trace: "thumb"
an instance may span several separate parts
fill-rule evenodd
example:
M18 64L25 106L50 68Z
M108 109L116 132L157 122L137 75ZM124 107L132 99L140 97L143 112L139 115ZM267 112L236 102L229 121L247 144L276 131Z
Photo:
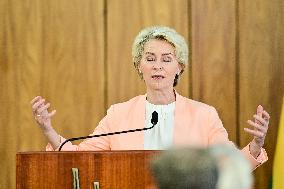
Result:
M50 113L49 113L47 117L49 118L53 117L56 113L56 110L54 110Z

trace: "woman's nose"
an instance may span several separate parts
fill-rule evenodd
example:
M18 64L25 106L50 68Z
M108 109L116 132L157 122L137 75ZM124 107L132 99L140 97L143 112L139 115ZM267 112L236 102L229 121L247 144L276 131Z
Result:
M154 71L155 70L159 70L163 69L163 67L162 62L158 61L156 61L153 66Z

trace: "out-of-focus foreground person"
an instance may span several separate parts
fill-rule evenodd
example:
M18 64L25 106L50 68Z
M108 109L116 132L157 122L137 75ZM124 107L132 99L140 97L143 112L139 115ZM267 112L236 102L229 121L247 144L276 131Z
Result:
M243 155L237 149L227 145L214 145L216 146L211 146L208 150L210 151L210 155L211 155L216 159L218 167L218 175L217 189L251 189L251 187L253 183L253 178L251 170L251 165Z
M231 146L225 145L217 145L209 148L194 148L176 149L164 152L152 162L152 169L158 189L250 189L252 182L251 166L239 151Z
M189 149L171 150L163 153L154 160L152 164L152 168L154 175L155 180L159 189L215 189L218 179L218 170L217 163L215 159L208 150L204 149L195 148Z

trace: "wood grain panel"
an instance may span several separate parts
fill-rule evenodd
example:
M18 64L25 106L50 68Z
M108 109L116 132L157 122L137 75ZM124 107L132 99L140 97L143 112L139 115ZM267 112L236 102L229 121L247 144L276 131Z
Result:
M46 188L53 189L64 188L68 189L72 187L73 181L71 170L73 168L78 168L79 172L80 188L93 188L93 181L99 182L101 188L105 189L124 188L122 189L146 188L154 185L153 179L150 170L149 163L153 157L157 156L161 152L157 151L116 151L114 152L54 152L50 153L46 152L20 153L17 154L17 189L34 188Z
M145 94L146 91L143 80L141 82L132 62L131 51L132 44L136 35L137 35L139 31L145 27L155 25L165 25L175 29L187 39L189 34L188 0L182 0L175 1L167 0L160 0L154 1L148 0L142 1L124 0L120 1L110 0L107 3L107 72L107 87L107 102L108 106L114 103L125 101L139 94ZM189 96L189 70L187 70L183 75L177 89L182 95Z
M15 188L15 154L17 150L37 150L44 149L46 142L42 133L33 120L29 101L36 95L42 95L52 102L52 109L57 108L57 114L54 118L54 128L65 137L81 135L86 135L93 131L98 122L105 114L104 101L104 29L103 24L104 4L103 0L95 1L90 0L84 1L73 0L49 1L29 0L31 1L0 0L1 23L0 28L0 85L1 89L0 96L1 111L0 117L1 137L1 161L0 165L4 170L0 175L1 188Z
M277 130L279 119L284 88L284 26L283 22L284 18L284 3L280 0L275 0L269 1L261 0L251 1L239 0L239 34L240 38L239 47L240 56L239 60L240 70L240 117L239 121L241 126L241 131L245 127L247 127L246 120L251 119L253 114L255 114L257 105L262 104L271 116L270 125L270 129L266 138L265 147L269 156L269 162L268 162L256 170L256 181L255 188L260 189L266 189L270 178L277 134ZM244 132L240 132L240 137L241 145L245 145L253 138Z
M2 0L0 9L1 17L0 33L1 43L0 50L1 54L0 59L0 84L1 88L0 97L1 112L0 114L1 140L1 159L0 166L4 171L0 175L0 180L1 188L15 188L15 184L14 180L15 176L15 153L17 148L18 138L20 128L22 126L20 105L21 103L20 98L20 75L21 73L19 69L20 65L21 52L17 51L22 43L22 38L14 32L19 28L19 25L14 23L14 20L21 18L16 13L20 10L19 6L10 7L12 2Z
M63 132L64 136L85 135L92 131L105 113L104 103L104 32L103 1L94 1L90 0L85 2L77 1L58 1L50 2L45 5L45 11L43 15L43 19L44 23L43 32L45 36L43 43L44 47L42 54L44 58L42 65L42 74L41 78L43 84L41 92L43 95L48 97L58 111L55 123L58 127L59 131Z
M192 87L193 99L206 103L215 107L218 111L219 115L223 122L224 126L228 131L230 140L236 142L237 128L237 120L236 115L237 107L236 96L236 51L235 44L236 33L235 12L236 6L235 1L207 0L200 1L198 0L192 0L191 3L192 25Z

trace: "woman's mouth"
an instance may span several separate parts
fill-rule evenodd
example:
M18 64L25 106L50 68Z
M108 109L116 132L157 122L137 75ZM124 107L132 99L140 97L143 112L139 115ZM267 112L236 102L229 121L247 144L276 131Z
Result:
M152 79L156 80L160 80L166 78L162 75L154 75L153 74Z

